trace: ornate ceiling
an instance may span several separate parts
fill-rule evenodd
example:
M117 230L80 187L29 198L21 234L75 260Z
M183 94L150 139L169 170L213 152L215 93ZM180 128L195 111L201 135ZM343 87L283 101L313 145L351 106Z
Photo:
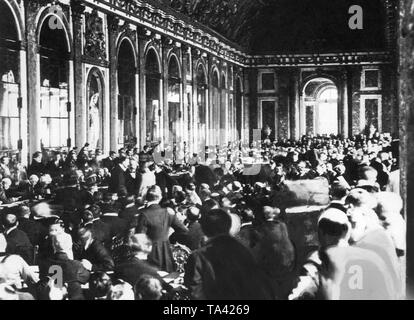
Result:
M386 21L385 0L157 0L163 3L218 32L225 37L239 44L252 53L296 53L363 50L381 50L385 49ZM350 16L348 10L351 5L360 5L364 11L364 30L350 30L348 23Z

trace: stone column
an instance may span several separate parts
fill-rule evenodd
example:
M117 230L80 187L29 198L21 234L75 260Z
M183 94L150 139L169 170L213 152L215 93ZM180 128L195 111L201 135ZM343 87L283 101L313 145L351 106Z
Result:
M23 165L28 165L29 154L28 143L28 105L27 101L28 93L27 88L28 84L26 80L27 78L27 63L26 44L25 40L21 45L19 62L20 62L20 96L21 100L20 111L20 139L19 143L21 147L20 154L20 160Z
M83 36L82 31L83 15L85 10L84 6L77 1L72 3L73 38L73 52L74 86L74 93L75 99L73 107L75 116L75 146L82 147L87 140L87 134L86 130L87 126L87 117L85 103L85 90L86 82L83 68L82 55L83 52L82 47L82 40Z
M182 138L184 142L186 142L187 147L187 151L193 151L193 143L192 139L194 135L194 128L193 122L194 118L193 113L193 101L192 96L193 94L192 89L188 100L187 95L187 74L191 75L191 66L189 71L186 66L191 62L189 52L189 47L186 45L181 45L182 63L181 81L182 93L182 99L181 99L183 107L182 122L182 131L183 133Z
M339 134L343 135L344 137L348 137L349 133L348 127L349 129L348 112L349 108L348 101L348 78L347 73L344 69L340 77L340 87L338 88L339 96L339 110L338 114L339 120L339 130L340 128Z
M41 121L40 98L40 66L39 45L37 37L37 23L36 19L39 8L40 10L40 5L35 1L25 0L26 18L27 65L27 99L28 109L29 155L30 159L33 153L37 151L41 151L41 140L40 125Z
M147 40L147 36L145 34L145 30L141 28L137 28L138 42L138 61L139 83L139 97L138 114L140 125L140 137L139 144L140 150L146 143L146 93L145 80L146 82L145 65L145 44Z
M299 90L299 70L295 70L291 73L290 80L290 101L289 105L290 109L290 130L291 130L290 134L291 138L295 140L299 139L302 132L305 128L301 128L301 113L303 113L300 109L301 103L300 101L302 96Z
M117 37L119 29L119 18L112 15L108 15L109 41L109 55L110 59L109 70L109 77L110 81L109 86L110 108L110 149L116 151L118 148L119 129L118 110L118 95L117 66L118 62L117 55Z

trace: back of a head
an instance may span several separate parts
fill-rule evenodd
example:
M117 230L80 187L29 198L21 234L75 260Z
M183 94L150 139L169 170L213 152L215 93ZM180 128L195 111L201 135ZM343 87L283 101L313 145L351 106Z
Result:
M41 218L50 217L51 215L51 209L48 203L44 202L42 202L36 205L31 208L32 215L36 218Z
M69 255L72 251L72 245L73 247L72 239L70 235L66 233L58 233L52 237L53 247L56 253L60 252L65 253Z
M218 209L220 207L218 202L216 200L212 199L207 199L202 205L201 210L201 214L202 216L206 214L210 211L214 209Z
M225 211L221 209L213 209L202 216L200 223L203 231L206 236L211 238L220 235L225 234L229 234L232 224L232 220L229 214Z
M2 223L5 228L8 229L12 228L16 226L18 221L16 215L11 213L7 213L3 216L2 221Z
M144 274L138 279L136 284L135 285L135 290L137 298L137 299L142 300L160 300L162 297L162 286L160 281L156 278L152 276Z
M377 170L372 167L368 166L365 166L359 169L359 178L363 180L366 180L370 182L375 183L377 179L378 174Z
M198 207L193 206L193 207L188 208L187 213L187 219L190 221L196 221L200 219L200 209L196 208Z
M149 188L146 196L146 200L150 202L154 202L153 201L157 202L161 201L162 197L162 192L159 186L155 185Z
M350 191L345 201L345 204L350 204L358 208L364 207L369 209L373 209L377 207L377 201L375 197L367 191L361 188L355 188Z
M24 205L17 207L15 212L18 218L22 218L29 217L31 212L30 208L28 206Z
M336 182L332 184L330 190L330 194L333 200L340 200L347 196L348 192L348 191L347 187L342 184L338 182Z

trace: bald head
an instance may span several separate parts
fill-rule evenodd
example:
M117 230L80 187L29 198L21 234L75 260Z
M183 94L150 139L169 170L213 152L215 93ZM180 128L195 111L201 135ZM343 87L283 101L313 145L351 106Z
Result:
M17 226L18 225L18 221L16 215L9 213L8 213L4 215L2 223L5 229L9 229Z
M66 253L69 257L73 256L72 249L72 245L73 245L71 236L68 234L64 233L60 233L53 236L52 239L53 246L55 253Z

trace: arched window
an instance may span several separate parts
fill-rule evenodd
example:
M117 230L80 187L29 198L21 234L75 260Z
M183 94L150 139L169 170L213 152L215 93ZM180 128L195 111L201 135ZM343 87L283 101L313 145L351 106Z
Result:
M196 81L197 83L197 94L198 116L198 121L199 125L205 125L206 123L206 88L207 90L206 83L206 78L204 70L202 66L203 65L199 65L197 71Z
M220 109L221 101L219 83L219 76L217 71L213 71L212 86L212 99L209 111L210 115L209 120L210 138L211 136L210 142L216 145L219 141L219 137L218 133L220 128Z
M118 61L118 86L119 90L118 109L118 118L120 122L119 127L121 131L119 135L124 137L124 144L126 145L135 146L137 142L136 139L136 122L137 110L135 104L135 79L136 69L133 48L128 40L123 40L119 48Z
M92 149L97 149L95 148L103 149L104 145L103 140L104 125L103 118L104 114L103 109L104 91L104 87L102 75L98 68L93 68L89 73L87 81L87 97L88 107L87 111L88 117L88 137L87 139Z
M181 82L178 62L175 56L171 56L168 67L168 93L167 97L168 105L168 111L169 135L171 143L177 142L178 137L179 133L179 120L181 116L180 106L181 98L180 90Z
M318 116L316 120L317 122L318 134L328 134L326 135L334 134L338 134L338 91L336 87L330 87L320 91L317 100Z
M40 67L41 89L41 140L43 147L55 149L66 146L69 135L69 116L67 108L68 98L69 63L68 58L69 50L67 46L65 30L59 28L53 29L48 26L48 18L42 24L40 35Z
M18 142L20 138L19 131L19 126L20 122L18 101L19 101L20 82L19 63L19 43L15 19L8 5L1 0L0 5L1 18L0 21L0 152L4 152L8 153L17 152L18 146Z
M146 89L146 142L154 142L161 137L159 135L161 109L160 100L160 84L161 76L159 62L156 53L153 49L150 49L147 54L145 67L146 77L146 83L145 81Z

